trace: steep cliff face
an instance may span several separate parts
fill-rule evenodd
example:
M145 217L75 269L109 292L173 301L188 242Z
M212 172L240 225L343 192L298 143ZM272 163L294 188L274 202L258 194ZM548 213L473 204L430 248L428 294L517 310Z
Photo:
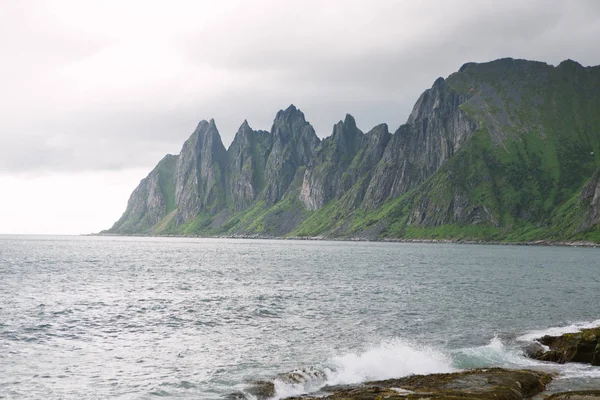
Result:
M523 231L532 236L555 237L568 237L596 226L593 197L594 179L582 190L582 186L592 175L600 163L597 153L600 143L600 91L600 74L597 68L585 68L571 61L565 61L556 68L542 63L504 59L489 63L464 65L459 72L449 77L447 81L454 91L470 97L459 106L479 125L474 137L466 143L415 196L408 224L420 227L433 227L450 224L465 226L479 225L498 228L499 232Z
M266 131L253 131L246 120L240 127L231 145L227 151L228 158L227 181L227 187L233 206L236 211L242 210L250 206L264 188L266 160L271 146L271 135Z
M173 155L166 155L149 174L146 178L143 179L130 196L126 210L122 216L113 226L110 230L115 232L124 233L146 233L163 218L174 209L174 173L178 157Z
M594 227L595 226L600 226L600 166L593 176L583 189L579 200L580 206L585 212L582 222L578 228L578 231L584 231Z
M332 135L321 142L302 112L293 105L277 113L270 132L253 130L246 121L240 127L229 149L225 150L214 122L202 121L177 156L166 157L136 188L121 219L107 232L112 233L133 233L215 235L313 235L370 238L390 237L411 238L465 238L495 240L572 239L600 240L600 67L584 67L570 59L557 66L523 60L503 59L487 63L468 63L446 79L438 78L418 99L406 123L391 134L384 123L363 134L350 114L334 126Z
M299 167L308 165L312 159L316 148L320 141L311 125L305 119L304 114L293 105L284 110L280 110L277 114L271 130L272 139L272 146L266 162L264 199L268 205L273 205L281 199L289 187Z
M227 162L227 154L214 121L201 121L191 137L185 142L179 157L174 175L175 187L175 202L177 210L176 220L178 225L191 221L201 212L215 213L226 206L225 187L225 174Z
M411 113L406 124L401 126L395 133L387 147L368 187L365 199L366 207L374 209L390 198L397 197L423 182L437 171L461 146L477 129L477 123L469 119L460 107L467 99L465 96L459 95L450 88L443 78L438 78L431 89L427 90L420 96Z
M354 183L350 176L345 176L347 169L360 149L363 143L363 134L357 127L354 118L348 114L344 121L340 121L334 126L332 135L324 140L315 151L315 155L304 174L300 197L302 203L309 210L316 210L322 207L324 203L334 198L340 198Z
M375 169L378 164L381 160L390 140L392 136L388 128L387 124L379 124L364 135L360 149L345 172L342 176L342 186L345 188L350 188L343 196L341 200L345 209L354 209L360 206L363 202L368 186L372 180Z

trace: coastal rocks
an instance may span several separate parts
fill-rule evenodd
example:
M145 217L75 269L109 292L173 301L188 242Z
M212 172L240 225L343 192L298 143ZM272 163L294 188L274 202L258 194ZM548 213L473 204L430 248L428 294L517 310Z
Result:
M549 350L544 352L535 352L529 356L539 360L559 363L576 362L590 364L596 366L600 366L600 327L581 330L581 332L564 334L560 336L545 336L539 339L539 343L549 348Z
M323 391L332 393L322 398L330 400L365 400L386 399L390 400L409 399L460 399L464 400L477 399L491 399L518 400L528 398L542 392L553 377L543 372L524 370L510 370L498 368L491 368L444 374L416 375L403 378L372 382L350 387L323 388Z
M595 400L600 399L600 390L585 390L581 391L576 391L557 393L553 394L550 396L545 398L545 400Z
M526 345L523 349L524 354L529 357L532 358L537 358L542 355L545 351L545 347L538 342L534 341Z

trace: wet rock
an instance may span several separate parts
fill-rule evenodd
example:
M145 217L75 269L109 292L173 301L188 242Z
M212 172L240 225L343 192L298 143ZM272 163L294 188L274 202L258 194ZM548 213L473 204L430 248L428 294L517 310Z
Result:
M275 387L273 381L255 381L247 388L246 388L245 392L250 395L259 400L267 399L271 398L275 396ZM246 396L243 397L247 398Z
M531 357L539 360L559 363L576 362L589 364L597 366L600 365L600 327L597 328L585 329L580 332L564 334L560 336L545 336L538 340L543 345L548 346L550 350L539 354L530 355Z
M524 353L529 357L532 358L537 358L543 354L545 352L545 348L538 342L532 342L523 348Z
M332 391L333 388L323 388L331 394L323 398L330 400L365 400L386 399L390 400L411 399L492 399L517 400L531 397L543 391L552 378L549 374L543 372L524 370L510 370L498 368L490 368L443 374L419 375L382 381L370 382L352 387Z
M545 400L595 400L600 399L600 390L584 390L582 391L572 391L568 392L556 393L546 398Z

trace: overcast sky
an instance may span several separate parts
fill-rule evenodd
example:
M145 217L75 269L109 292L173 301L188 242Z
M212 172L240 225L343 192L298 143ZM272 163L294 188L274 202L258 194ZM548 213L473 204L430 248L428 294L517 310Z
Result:
M54 0L50 1L0 0L0 233L89 233L110 227L125 209L127 198L136 185L166 153L176 154L199 120L214 118L227 147L244 118L255 129L269 129L276 112L292 103L301 109L321 137L329 136L333 124L350 112L363 132L383 121L393 130L405 121L418 95L440 76L447 76L468 61L482 62L504 57L525 58L555 64L570 57L584 65L600 65L600 1L482 1L351 1L244 1Z

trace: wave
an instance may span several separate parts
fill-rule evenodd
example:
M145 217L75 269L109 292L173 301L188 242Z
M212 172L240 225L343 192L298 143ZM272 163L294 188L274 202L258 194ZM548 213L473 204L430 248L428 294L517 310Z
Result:
M451 372L456 370L452 365L452 360L449 355L429 347L411 343L401 339L394 339L384 341L374 347L358 353L349 353L334 357L326 362L324 366L317 366L290 372L275 379L274 384L276 398L283 398L317 391L325 386L352 384L369 381L397 378L415 374L425 374Z
M509 368L519 368L540 366L540 362L526 357L522 348L504 343L498 336L494 336L487 345L469 348L459 349L452 352L454 365L455 366L462 369L483 368L495 366Z
M553 327L541 330L532 330L516 338L517 341L525 342L529 342L534 341L542 337L547 335L554 336L559 336L563 334L580 332L583 329L587 329L591 328L600 327L600 319L594 321L588 322L583 322L573 323L567 326Z

